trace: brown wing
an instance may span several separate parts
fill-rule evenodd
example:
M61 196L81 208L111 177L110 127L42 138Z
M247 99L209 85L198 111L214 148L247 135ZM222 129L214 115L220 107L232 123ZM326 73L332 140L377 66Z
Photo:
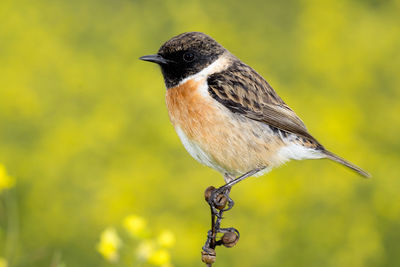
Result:
M323 149L316 139L309 134L304 124L301 120L284 102L277 94L271 86L253 69L236 59L227 70L210 75L208 79L209 92L212 97L233 112L241 114L246 117L258 121L263 122L271 126L279 129L283 131L295 134L308 140L315 144L318 148Z

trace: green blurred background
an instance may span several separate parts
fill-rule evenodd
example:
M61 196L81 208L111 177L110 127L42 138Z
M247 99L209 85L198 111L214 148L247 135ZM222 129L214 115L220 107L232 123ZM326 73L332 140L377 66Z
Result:
M139 56L156 52L161 44L173 36L186 31L202 31L212 36L229 50L262 74L305 122L310 132L328 148L371 172L374 178L366 180L335 164L325 160L292 162L260 178L249 180L234 188L232 195L236 205L223 222L224 226L236 226L243 236L236 248L217 248L217 266L400 266L400 38L400 0L392 0L209 1L60 0L1 0L0 5L0 161L17 181L15 187L1 194L0 223L0 256L6 258L11 266L54 266L54 257L61 258L66 266L110 266L95 249L100 233L108 226L120 227L122 219L130 213L145 217L153 229L170 229L176 234L176 244L171 253L173 266L201 266L200 253L209 225L209 210L203 199L203 190L210 185L221 185L223 180L220 174L199 164L187 154L169 122L164 101L165 90L159 67L138 60Z

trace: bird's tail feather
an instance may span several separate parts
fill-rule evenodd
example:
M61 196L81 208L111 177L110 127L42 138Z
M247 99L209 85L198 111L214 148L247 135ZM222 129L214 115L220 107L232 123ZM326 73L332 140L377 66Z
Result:
M339 163L355 171L366 178L370 178L371 176L369 173L363 170L357 166L342 158L329 151L325 150L324 149L323 153L326 157L327 158Z

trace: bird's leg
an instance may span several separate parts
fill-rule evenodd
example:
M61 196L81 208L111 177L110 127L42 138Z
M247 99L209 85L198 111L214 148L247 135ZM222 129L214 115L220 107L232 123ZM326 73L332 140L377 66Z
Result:
M265 167L261 167L250 171L229 182L227 183L223 186L217 189L217 191L224 191L227 187L230 190L231 187L236 184L249 177L254 175L259 172L265 169Z

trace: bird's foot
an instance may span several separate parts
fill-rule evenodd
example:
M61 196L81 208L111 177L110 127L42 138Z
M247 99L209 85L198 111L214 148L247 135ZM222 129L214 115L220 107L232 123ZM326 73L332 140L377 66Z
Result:
M211 186L206 189L205 194L205 198L211 209L213 215L217 216L218 218L222 218L222 213L229 210L234 206L234 202L229 196L231 189L230 185L228 188L226 185L216 189L215 187Z

